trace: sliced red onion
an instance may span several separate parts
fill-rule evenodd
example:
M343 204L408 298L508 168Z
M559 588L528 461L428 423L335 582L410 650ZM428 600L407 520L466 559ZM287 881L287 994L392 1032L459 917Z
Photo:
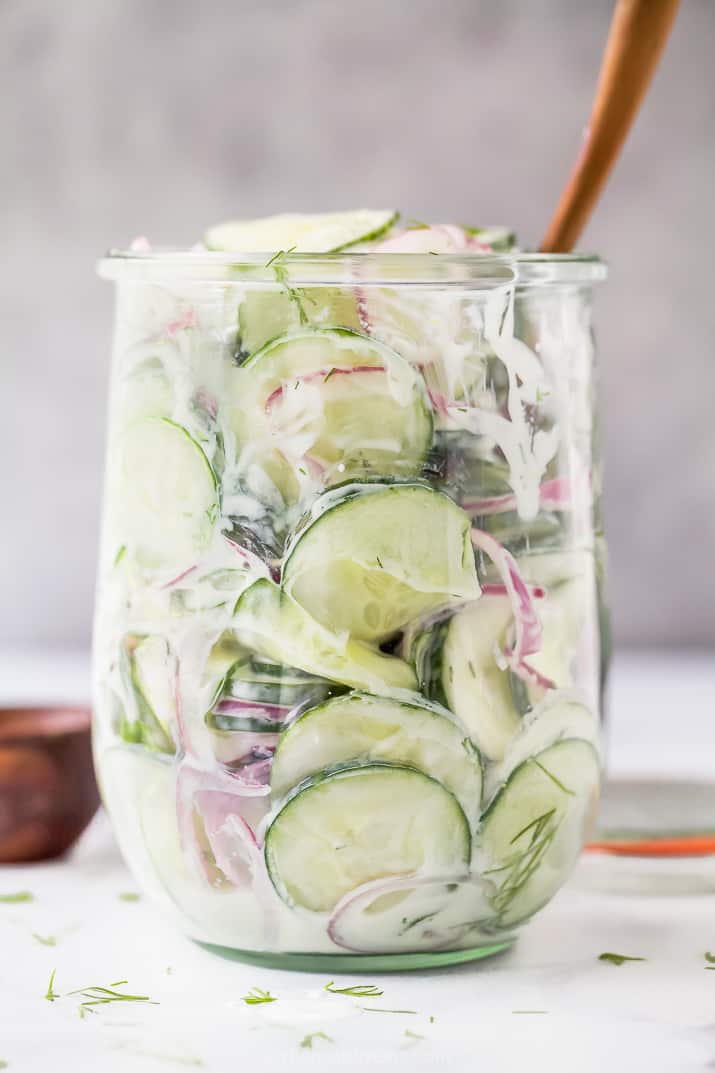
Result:
M537 678L544 688L553 688L553 684L524 662L526 656L539 653L542 642L542 628L532 593L522 577L515 559L493 536L479 529L471 528L472 542L492 559L501 577L512 607L513 619L513 643L502 653L506 665L521 678L533 685Z
M268 577L271 572L269 566L257 555L236 542L229 537L225 536L226 543L234 550L241 560L244 567L259 574L264 577Z
M170 336L176 335L179 331L197 326L198 321L194 310L189 309L181 316L167 325L167 331Z
M337 946L360 953L432 950L458 946L464 937L476 923L494 916L485 897L485 887L479 880L469 876L444 876L430 877L411 874L387 877L366 883L346 894L336 906L328 924L328 935ZM370 908L379 897L405 892L405 900L384 909L382 919L380 912ZM416 916L411 925L409 918L413 912Z
M506 585L498 583L485 583L481 585L481 591L483 596L508 596L509 594ZM543 599L546 595L546 591L542 586L532 585L527 585L529 591L533 599Z
M237 714L249 718L255 718L283 722L292 710L292 706L262 703L238 698L226 697L218 702L213 709L217 714Z
M165 590L173 587L197 569L197 565L193 565L182 572L161 586L161 589Z
M362 373L385 373L384 367L373 365L357 365L345 368L333 367L314 371L291 379L290 384L299 383L310 383L316 381L325 381L328 377L351 375ZM283 395L287 388L286 384L281 384L271 392L267 398L264 407L265 411L268 415L275 404Z
M570 478L564 475L546 480L540 485L539 498L541 508L546 510L561 511L567 511L573 509L573 499L572 484ZM516 496L512 493L507 493L502 495L462 501L461 505L463 509L473 516L496 514L515 510L517 506Z
M384 240L375 247L375 251L379 253L456 253L468 250L488 252L490 247L486 247L462 228L454 225L434 225L427 227L405 229L392 234L390 238Z
M177 776L177 818L182 849L196 871L212 885L216 882L213 863L202 846L196 820L201 820L208 844L221 871L212 838L228 816L235 816L241 820L240 833L245 836L244 825L251 833L254 843L258 846L253 831L268 810L267 796L271 788L263 783L254 785L237 776L220 771L208 773L182 761ZM225 853L225 844L219 852Z

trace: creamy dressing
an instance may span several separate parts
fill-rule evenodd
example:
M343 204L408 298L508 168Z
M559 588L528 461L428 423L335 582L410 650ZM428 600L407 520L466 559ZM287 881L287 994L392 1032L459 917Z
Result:
M570 538L576 546L591 547L592 347L588 311L580 300L529 299L534 346L515 336L516 289L511 285L474 297L436 288L366 287L362 295L368 338L334 334L335 368L351 353L383 367L374 375L342 375L339 389L326 377L288 380L268 407L250 366L236 368L236 323L250 284L198 284L178 289L133 283L122 288L118 312L106 477L106 495L94 646L96 717L95 747L103 792L127 859L141 881L197 939L236 948L294 952L383 951L449 948L492 942L499 928L477 834L467 875L434 877L440 841L414 881L389 876L350 893L330 912L311 912L279 897L265 869L262 840L283 804L270 796L270 785L222 764L206 720L224 676L263 627L259 608L238 637L233 631L236 601L258 579L270 579L315 520L349 496L369 497L385 486L352 478L334 489L346 468L340 461L324 466L313 454L328 433L339 456L352 448L361 430L327 429L328 404L346 392L356 408L383 394L391 400L401 425L378 430L364 447L379 458L399 457L403 445L424 434L420 414L428 410L437 434L464 434L487 460L506 466L518 518L528 523L541 513L540 486L556 462L572 488ZM495 795L518 765L569 733L597 741L594 676L598 660L591 598L573 588L574 614L554 615L554 644L565 665L563 682L534 707L524 720L513 708L504 663L498 661L512 617L507 596L491 596L461 610L446 605L437 613L461 621L450 658L459 663L448 713L432 696L371 681L373 691L430 707L478 738L484 710L503 708L498 745L484 750L490 797ZM127 435L147 420L168 420L181 427L202 450L219 483L216 514L208 518L209 534L180 564L151 564L136 556L123 486ZM176 750L174 757L122 736L151 716L152 698ZM434 926L402 933L400 899L415 917L434 916ZM435 240L460 249L461 228L435 229ZM525 576L535 584L551 584L548 574L524 560ZM459 502L464 492L448 473L440 489ZM336 632L329 639L334 651L347 654L351 637ZM146 459L169 476L173 459ZM387 897L376 929L374 898ZM504 371L503 389L492 384L495 364ZM417 460L407 477L428 481ZM483 625L476 637L466 628L475 614ZM562 877L548 876L542 889L555 890ZM370 478L394 476L385 462ZM143 637L145 665L132 654ZM270 771L271 746L259 760ZM393 838L389 818L383 817L385 838ZM403 848L388 841L396 861ZM541 672L554 665L544 655Z

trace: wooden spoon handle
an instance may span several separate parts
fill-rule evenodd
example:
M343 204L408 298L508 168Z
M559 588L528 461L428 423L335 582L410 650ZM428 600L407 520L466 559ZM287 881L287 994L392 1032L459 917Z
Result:
M581 233L624 141L653 75L679 6L681 0L619 0L614 13L602 63L592 110L582 146L540 248L542 252L569 252L573 247Z

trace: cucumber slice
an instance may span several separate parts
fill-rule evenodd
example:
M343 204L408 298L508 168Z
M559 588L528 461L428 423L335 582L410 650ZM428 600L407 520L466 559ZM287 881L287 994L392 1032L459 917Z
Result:
M262 662L253 656L234 665L227 675L216 701L218 705L235 700L241 702L250 702L288 709L293 709L309 700L316 704L334 689L339 689L333 683L303 672L295 668Z
M286 903L319 912L330 912L347 892L362 884L391 874L464 875L470 855L471 841L468 823L456 799L439 783L413 768L370 764L306 779L290 796L270 824L265 838L265 856L269 874L277 892Z
M397 354L371 339L345 328L304 329L272 340L240 367L232 369L226 413L244 457L257 459L286 502L294 502L312 474L323 484L377 472L387 472L410 476L418 472L432 440L431 412L422 381L416 371Z
M122 474L119 508L122 542L140 567L180 569L192 565L210 540L218 513L218 487L215 474L203 450L183 427L166 418L142 420L127 430L120 445Z
M345 637L337 637L311 618L307 612L276 585L265 579L261 579L248 588L240 597L235 608L233 627L238 640L263 656L290 664L315 675L371 692L389 695L416 688L416 680L412 667L397 657L385 655L365 645Z
M266 344L282 335L300 330L304 325L340 327L357 331L361 328L357 292L350 288L318 287L277 290L273 287L269 290L247 290L239 306L238 321L240 352L242 356L252 355Z
M523 717L519 730L510 743L508 749L501 762L490 768L486 790L489 798L506 782L513 771L532 756L564 739L577 739L588 741L600 755L600 729L598 720L576 692L569 690L554 690L547 693L540 703Z
M176 404L175 389L160 357L154 357L146 360L123 377L120 388L120 401L119 406L122 422L126 426L147 418L170 417Z
M433 707L391 700L362 693L352 693L346 696L333 698L304 712L282 735L272 764L271 789L274 796L281 797L305 778L335 765L355 760L365 763L383 761L414 767L443 784L456 798L473 826L478 822L482 788L482 770L479 754L461 729L448 715Z
M343 490L341 495L317 501L313 514L290 547L284 563L282 585L315 619L332 630L346 632L356 639L373 642L386 640L411 620L431 610L459 601L476 599L479 591L467 516L449 497L421 483L355 485Z
M495 650L502 642L512 619L512 609L507 596L484 594L480 599L457 612L445 623L437 623L421 634L406 639L406 648L416 666L420 687L429 697L443 704L458 716L483 755L493 760L502 756L510 739L519 727L520 718L511 693L509 675L496 663Z
M165 638L155 635L143 637L127 633L120 645L119 664L124 696L124 708L119 724L119 733L123 740L132 744L140 744L154 751L174 753L173 731L176 721L176 659Z
M97 769L102 798L111 819L122 854L137 879L150 895L165 905L175 908L174 900L195 886L180 844L176 810L176 765L167 758L152 755L141 749L123 745L109 749L97 757Z
M330 936L337 945L361 953L395 953L460 947L477 944L494 913L486 897L484 885L472 878L448 876L439 878L424 878L399 876L375 881L348 893L336 907L328 928Z
M309 214L281 214L258 219L229 221L212 227L205 233L204 244L209 250L243 253L273 253L279 251L288 251L302 253L332 253L356 243L374 238L386 231L396 221L398 213L394 210L373 210L364 209L335 213Z
M490 246L494 252L507 252L514 248L516 244L516 235L513 230L505 226L497 225L485 227L473 227L465 226L465 230L470 234L476 237L480 242Z
M575 739L564 739L517 765L484 814L477 854L483 876L497 884L491 903L501 926L512 925L528 918L549 901L565 880L576 863L588 825L595 812L599 779L599 761L597 752L589 742Z

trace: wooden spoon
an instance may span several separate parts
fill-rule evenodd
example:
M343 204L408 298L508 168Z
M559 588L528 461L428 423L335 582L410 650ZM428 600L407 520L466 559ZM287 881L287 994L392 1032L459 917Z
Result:
M653 75L679 6L680 0L618 0L612 21L601 67L592 109L582 146L540 247L541 252L564 253L572 249L584 228L634 119Z

